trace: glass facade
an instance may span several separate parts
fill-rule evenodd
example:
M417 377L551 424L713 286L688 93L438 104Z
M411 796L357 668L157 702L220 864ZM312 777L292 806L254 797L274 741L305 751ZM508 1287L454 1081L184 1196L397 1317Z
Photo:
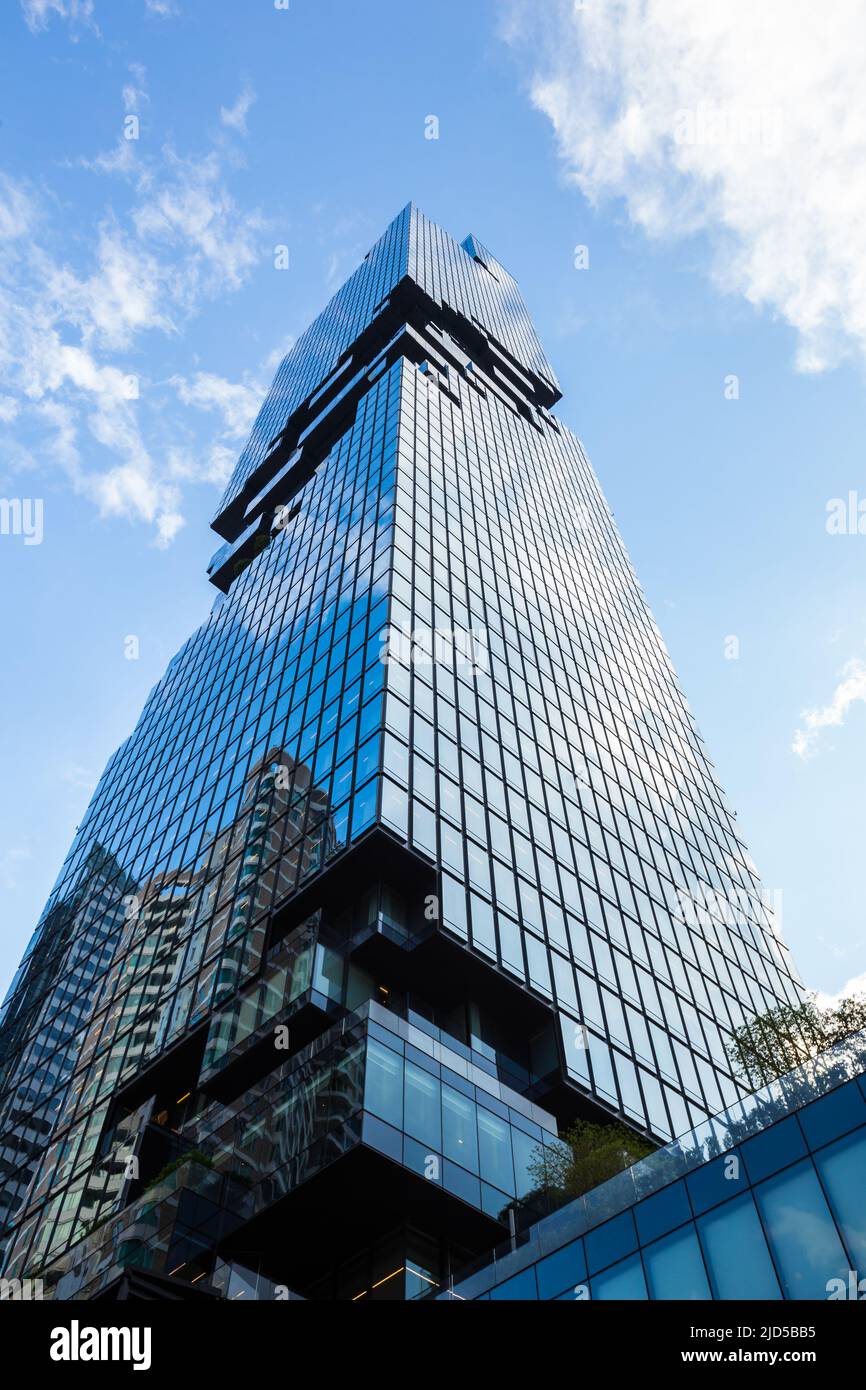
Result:
M85 1239L42 1271L57 1299L93 1297L122 1274L181 1275L189 1283L216 1276L215 1250L287 1195L360 1146L389 1158L430 1185L502 1222L507 1207L533 1188L527 1167L537 1150L557 1143L555 1119L456 1053L449 1044L370 1001L244 1092L233 1104L211 1103L175 1139L170 1160L149 1183L138 1182L118 1205L119 1175L164 1129L156 1122L119 1135L115 1148L102 1159L104 1218ZM427 1282L419 1294L443 1282L438 1249L428 1238ZM360 1198L346 1193L349 1205Z
M440 1296L444 1298L495 1300L842 1300L862 1298L857 1271L863 1269L866 1148L866 1035L859 1035L812 1065L796 1072L677 1142L532 1227L516 1250L513 1243Z
M134 1133L163 1129L162 1158L179 1134L188 1151L210 1106L231 1108L265 1076L294 1056L371 1001L449 1037L464 1059L558 1118L582 1105L664 1142L735 1102L741 1094L725 1050L732 1029L764 1008L799 999L802 991L581 443L551 412L560 391L512 276L473 236L460 243L408 206L283 362L212 523L222 542L208 570L218 592L210 616L170 663L130 737L110 759L3 1006L0 1028L1 1211L7 1271L54 1268L101 1224L141 1199L141 1191L104 1171L110 1154L127 1153ZM523 1181L527 1129L384 1040L368 1061L370 1131L409 1183L421 1149L439 1157L457 1217L433 1216L418 1238L464 1252L482 1247ZM360 1230L333 1252L331 1282L353 1257L372 1275L381 1233ZM673 1245L653 1276L661 1287L683 1264Z

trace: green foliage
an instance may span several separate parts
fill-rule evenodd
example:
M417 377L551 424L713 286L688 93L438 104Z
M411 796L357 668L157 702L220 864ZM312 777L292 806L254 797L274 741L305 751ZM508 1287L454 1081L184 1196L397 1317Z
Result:
M856 1033L866 1028L866 997L854 996L844 999L837 1005L820 1009L813 994L797 1005L785 1005L766 1011L735 1030L728 1048L728 1055L741 1081L753 1089L765 1086Z
M537 1190L544 1192L555 1205L572 1200L626 1169L652 1152L655 1146L620 1123L595 1123L578 1119L561 1137L559 1145L538 1149L529 1165L529 1171Z
M147 1192L160 1184L187 1163L194 1162L208 1168L213 1168L213 1161L207 1154L197 1149L190 1149L164 1168L144 1186L143 1192Z

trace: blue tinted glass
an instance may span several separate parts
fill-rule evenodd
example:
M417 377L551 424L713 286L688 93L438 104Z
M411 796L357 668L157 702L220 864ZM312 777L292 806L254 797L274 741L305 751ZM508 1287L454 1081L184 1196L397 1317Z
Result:
M829 1279L847 1277L848 1262L811 1162L803 1161L795 1167L759 1185L755 1190L755 1197L782 1283L785 1296L790 1299L826 1299Z
M362 1135L364 1143L388 1156L397 1162L401 1162L402 1154L403 1137L400 1131L385 1123L370 1114L364 1114Z
M855 1080L801 1110L799 1118L810 1147L816 1148L835 1139L866 1122L866 1105Z
M492 1187L486 1183L481 1182L481 1207L484 1212L503 1224L507 1224L507 1209L512 1198L498 1189Z
M511 1132L515 1171L516 1193L517 1197L526 1197L537 1185L537 1180L533 1175L534 1164L537 1160L539 1152L538 1142L517 1128L512 1127Z
M678 1182L638 1204L633 1211L641 1244L646 1244L691 1219L691 1211L683 1182Z
M699 1213L727 1200L748 1187L748 1178L738 1149L732 1151L699 1168L687 1176L686 1183L694 1212Z
M740 1148L750 1179L754 1184L805 1155L806 1149L802 1134L795 1118L791 1117L774 1125L766 1131L745 1142Z
M389 1048L372 1039L368 1042L364 1108L401 1129L403 1118L402 1095L403 1059Z
M524 1271L491 1290L491 1300L537 1300L537 1295L534 1266Z
M711 1295L696 1234L692 1228L685 1228L642 1250L651 1299L662 1300L709 1300Z
M405 1067L405 1109L404 1126L408 1134L437 1151L442 1149L440 1081L426 1070L407 1061Z
M862 1129L813 1155L814 1160L845 1242L854 1269L866 1274L866 1129Z
M403 1143L403 1162L405 1166L427 1180L441 1185L443 1180L442 1175L442 1163L441 1156L430 1152L429 1146L422 1144L408 1136L404 1136Z
M591 1279L591 1295L593 1300L629 1300L633 1301L646 1300L648 1296L644 1274L640 1256L636 1254Z
M709 1273L714 1298L724 1300L733 1299L778 1300L782 1296L752 1196L746 1193L698 1219L697 1225Z
M479 1152L481 1176L492 1185L513 1195L514 1191L514 1181L509 1126L485 1108L479 1107L478 1114Z
M443 1084L442 1091L443 1121L443 1145L445 1155L464 1168L477 1173L478 1169L478 1151L476 1127L476 1106L472 1101L449 1086Z
M475 1206L481 1206L480 1180L462 1168L446 1159L444 1165L444 1169L442 1182L445 1189L465 1201Z
M627 1211L586 1235L585 1246L587 1262L590 1272L597 1271L631 1253L638 1244L631 1212Z
M551 1299L557 1297L561 1290L582 1282L586 1276L586 1266L582 1240L577 1240L539 1262L536 1269L540 1299Z
M356 795L353 802L352 823L352 834L354 838L375 819L378 791L378 781L374 779Z

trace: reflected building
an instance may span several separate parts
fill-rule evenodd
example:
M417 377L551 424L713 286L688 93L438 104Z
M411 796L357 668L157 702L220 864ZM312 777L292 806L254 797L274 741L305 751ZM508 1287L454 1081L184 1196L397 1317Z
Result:
M413 1298L453 1282L457 1270L542 1213L533 1177L538 1158L572 1119L619 1120L661 1145L741 1098L726 1050L733 1029L764 1009L800 999L802 990L584 450L553 411L561 391L510 272L472 235L460 243L408 206L283 361L212 523L222 542L208 569L218 593L210 616L171 662L130 737L109 762L45 912L37 949L65 973L77 941L89 970L36 997L28 961L10 993L1 1045L9 1087L32 1086L52 1118L31 1158L28 1199L11 1212L7 1275L40 1273L57 1297L273 1297L276 1288L315 1299ZM97 852L110 868L82 901L88 865Z
M126 901L136 885L96 840L90 848L66 898L50 902L38 924L0 1011L0 1169L0 1240L3 1246L63 1107L82 1031L98 981L112 959L113 939L126 913Z

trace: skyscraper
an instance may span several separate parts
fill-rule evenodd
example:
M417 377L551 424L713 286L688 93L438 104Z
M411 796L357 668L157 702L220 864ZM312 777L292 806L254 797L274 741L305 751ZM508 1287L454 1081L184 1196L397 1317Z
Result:
M0 1101L8 1277L40 1277L58 1298L114 1296L408 1298L434 1290L539 1210L537 1163L572 1118L618 1119L660 1144L738 1100L725 1042L739 1023L802 992L581 442L551 413L561 394L512 276L472 235L460 244L408 206L283 361L212 523L223 542L208 569L218 593L210 617L172 660L130 737L109 760L2 1010Z

